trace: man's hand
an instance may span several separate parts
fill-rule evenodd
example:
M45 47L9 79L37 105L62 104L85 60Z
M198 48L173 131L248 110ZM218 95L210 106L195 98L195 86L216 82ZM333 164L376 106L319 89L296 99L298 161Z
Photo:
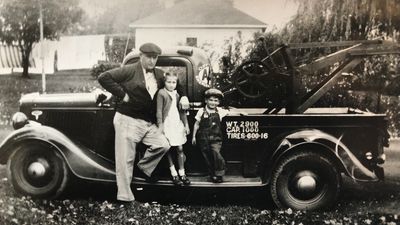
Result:
M196 138L194 136L192 139L192 145L196 145Z
M179 104L179 106L181 110L185 110L189 109L189 101L187 97L186 96L182 96L180 99Z
M158 125L159 134L160 133L164 135L164 126L165 125L162 124Z
M189 135L190 134L190 130L189 126L185 126L186 135Z
M123 102L129 102L129 95L127 94L126 93L123 99Z

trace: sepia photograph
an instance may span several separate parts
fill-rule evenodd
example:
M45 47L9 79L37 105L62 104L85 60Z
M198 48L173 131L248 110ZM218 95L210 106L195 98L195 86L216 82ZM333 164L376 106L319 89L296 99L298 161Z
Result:
M400 0L65 0L0 0L0 225L71 224L140 225L169 224L200 225L206 224L237 225L258 224L289 225L400 224Z

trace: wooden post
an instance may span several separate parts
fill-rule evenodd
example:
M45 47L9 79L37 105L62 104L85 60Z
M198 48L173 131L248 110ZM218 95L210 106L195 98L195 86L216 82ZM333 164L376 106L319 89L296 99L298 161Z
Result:
M43 14L42 1L39 2L40 6L40 49L41 55L40 55L42 67L42 93L46 93L46 77L44 67L44 56L43 37Z

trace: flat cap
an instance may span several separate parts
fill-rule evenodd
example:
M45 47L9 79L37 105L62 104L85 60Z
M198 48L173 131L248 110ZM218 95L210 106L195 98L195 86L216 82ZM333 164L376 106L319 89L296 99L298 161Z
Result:
M142 45L141 45L139 49L140 51L141 52L145 54L156 55L160 55L162 51L161 52L161 48L153 43L146 43Z
M211 88L206 91L205 92L205 97L207 98L212 97L216 97L220 99L221 99L225 96L223 94L220 90L213 88Z

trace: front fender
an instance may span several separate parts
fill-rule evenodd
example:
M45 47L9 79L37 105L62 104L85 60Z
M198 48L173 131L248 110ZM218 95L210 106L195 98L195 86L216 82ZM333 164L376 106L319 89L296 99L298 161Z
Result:
M361 162L341 140L343 136L337 138L320 130L314 129L309 129L305 130L302 130L288 135L281 141L273 155L269 164L272 165L270 169L272 170L276 164L283 156L291 152L301 150L314 150L324 152L333 157L336 162L342 167L346 175L357 181L376 181L383 178L377 176L374 171L372 171L363 165Z
M81 144L75 142L59 131L51 127L31 123L20 129L14 131L0 144L0 163L4 165L7 161L10 154L17 148L25 143L30 143L30 141L39 141L44 142L56 148L61 153L73 174L82 179L105 181L115 181L115 171L113 162L109 161L95 153Z

